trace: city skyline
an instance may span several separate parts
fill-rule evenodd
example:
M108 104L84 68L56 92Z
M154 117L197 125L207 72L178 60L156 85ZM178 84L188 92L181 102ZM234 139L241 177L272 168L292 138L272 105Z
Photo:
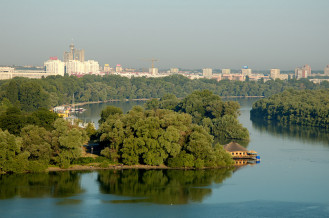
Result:
M103 0L91 1L49 1L33 0L29 1L3 0L0 4L3 11L0 16L0 27L2 31L0 43L0 65L40 65L51 56L57 56L63 61L63 52L68 50L69 44L73 42L78 49L84 49L86 53L86 59L98 60L101 65L108 64L113 68L117 63L125 67L146 68L150 67L150 62L143 59L155 58L159 60L155 66L160 69L167 69L175 67L189 69L211 68L216 69L240 69L244 64L255 70L267 70L273 68L278 68L282 70L292 70L299 66L309 64L315 70L323 70L329 63L328 44L329 32L327 27L329 18L327 11L329 2L324 0L313 1L307 0L274 1L252 0L246 1L238 0L234 1L194 0L187 1L183 0L174 2L161 0L157 1L145 0L107 1Z

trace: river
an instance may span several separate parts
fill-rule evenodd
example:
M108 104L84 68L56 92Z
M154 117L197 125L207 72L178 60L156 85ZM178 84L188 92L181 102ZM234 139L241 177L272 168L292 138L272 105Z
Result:
M329 217L329 134L316 128L282 127L272 124L267 124L251 121L249 113L251 106L255 99L238 99L241 105L241 111L240 122L250 131L250 141L248 149L257 151L261 157L261 163L256 165L250 165L231 170L220 169L214 170L121 170L116 171L110 170L74 172L56 172L39 174L5 175L0 176L0 217ZM84 105L87 111L79 116L82 120L97 122L101 108L108 104L122 107L125 112L134 105L144 102L113 102L104 104Z

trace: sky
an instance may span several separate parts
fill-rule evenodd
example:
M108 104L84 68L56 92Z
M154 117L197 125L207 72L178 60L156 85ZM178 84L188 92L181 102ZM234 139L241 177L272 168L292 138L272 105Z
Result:
M329 63L329 0L51 0L0 0L0 65L41 65L52 56L57 56L62 60L64 51L69 51L69 44L73 42L78 49L84 49L86 59L98 61L101 65L106 64L113 66L120 63L123 67L140 68L148 68L152 64L148 60L154 58L160 60L154 65L161 69L176 67L190 69L212 68L217 69L227 68L238 69L246 65L255 70L267 70L273 68L279 68L283 70L293 70L297 67L309 64L313 70L323 70Z

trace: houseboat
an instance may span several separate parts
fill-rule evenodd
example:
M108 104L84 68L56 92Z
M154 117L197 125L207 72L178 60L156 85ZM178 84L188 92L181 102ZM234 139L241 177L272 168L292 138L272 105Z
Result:
M260 156L258 156L256 151L251 150L249 151L245 148L239 144L235 142L231 142L228 144L224 145L224 149L229 153L232 155L233 159L246 159L260 161Z

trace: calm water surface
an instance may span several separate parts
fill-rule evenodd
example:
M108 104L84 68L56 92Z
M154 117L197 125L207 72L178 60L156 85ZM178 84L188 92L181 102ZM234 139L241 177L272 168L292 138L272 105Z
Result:
M129 170L117 171L109 170L85 172L67 172L43 174L15 175L0 175L0 217L329 217L329 134L316 128L282 127L271 124L250 121L249 112L254 99L239 99L241 106L241 113L240 120L249 130L251 139L247 149L256 150L261 156L262 160L260 164L247 166L232 170L223 169L190 171L178 170ZM107 104L84 106L89 110L78 116L84 120L97 122L101 108ZM121 103L110 103L123 108L125 112L134 105L144 103L140 102L133 102Z

